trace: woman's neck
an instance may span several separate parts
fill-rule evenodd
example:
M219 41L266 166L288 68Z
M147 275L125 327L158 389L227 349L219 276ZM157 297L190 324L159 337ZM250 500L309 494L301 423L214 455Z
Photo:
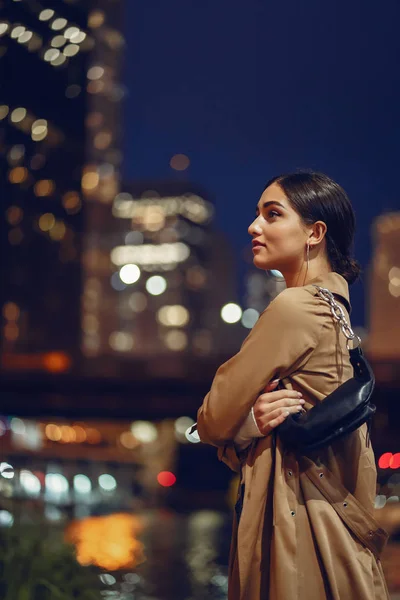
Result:
M301 287L307 285L311 281L318 277L326 275L332 271L332 268L328 261L315 259L315 260L310 261L309 265L305 262L299 270L292 272L282 273L286 283L286 287Z

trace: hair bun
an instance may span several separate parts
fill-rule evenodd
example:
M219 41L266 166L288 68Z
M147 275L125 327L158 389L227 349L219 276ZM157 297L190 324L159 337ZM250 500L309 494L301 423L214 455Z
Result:
M359 277L362 270L360 265L358 261L351 257L338 257L338 263L340 264L335 265L337 272L343 276L347 281L350 284L354 283Z

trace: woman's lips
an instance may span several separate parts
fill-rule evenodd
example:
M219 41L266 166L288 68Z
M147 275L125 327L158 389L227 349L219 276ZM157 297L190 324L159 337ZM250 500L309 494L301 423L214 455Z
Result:
M252 250L254 253L257 249L258 250L262 248L265 248L265 245L259 242L253 242L252 246Z

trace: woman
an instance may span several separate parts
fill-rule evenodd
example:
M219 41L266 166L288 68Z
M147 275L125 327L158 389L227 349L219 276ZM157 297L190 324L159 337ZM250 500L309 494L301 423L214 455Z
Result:
M353 375L345 338L333 319L329 305L316 294L315 284L329 289L343 308L347 319L350 312L348 284L356 280L360 269L350 255L355 225L354 213L346 193L337 183L320 173L300 172L274 178L267 185L257 206L255 219L248 229L252 239L255 266L263 270L276 269L284 276L287 288L278 295L262 314L237 354L220 367L198 413L198 433L202 441L217 446L219 457L241 475L240 495L234 521L229 570L229 600L383 600L389 598L379 558L386 536L372 516L376 487L376 472L373 452L366 440L366 425L331 446L303 458L284 449L279 437L270 434L292 412L309 409ZM375 552L364 544L367 535L377 542ZM275 391L279 379L284 390Z

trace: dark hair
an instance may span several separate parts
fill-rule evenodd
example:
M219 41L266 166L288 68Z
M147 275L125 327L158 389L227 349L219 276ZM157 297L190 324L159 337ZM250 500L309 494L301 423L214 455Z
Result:
M325 237L327 245L327 252L329 261L333 270L341 275L351 284L356 281L361 271L359 263L351 257L355 226L355 214L349 199L346 193L341 186L324 174L310 171L301 171L291 174L285 174L274 177L266 184L265 189L274 183L278 184L282 189L293 207L305 223L310 225L320 220L326 224L327 230Z

